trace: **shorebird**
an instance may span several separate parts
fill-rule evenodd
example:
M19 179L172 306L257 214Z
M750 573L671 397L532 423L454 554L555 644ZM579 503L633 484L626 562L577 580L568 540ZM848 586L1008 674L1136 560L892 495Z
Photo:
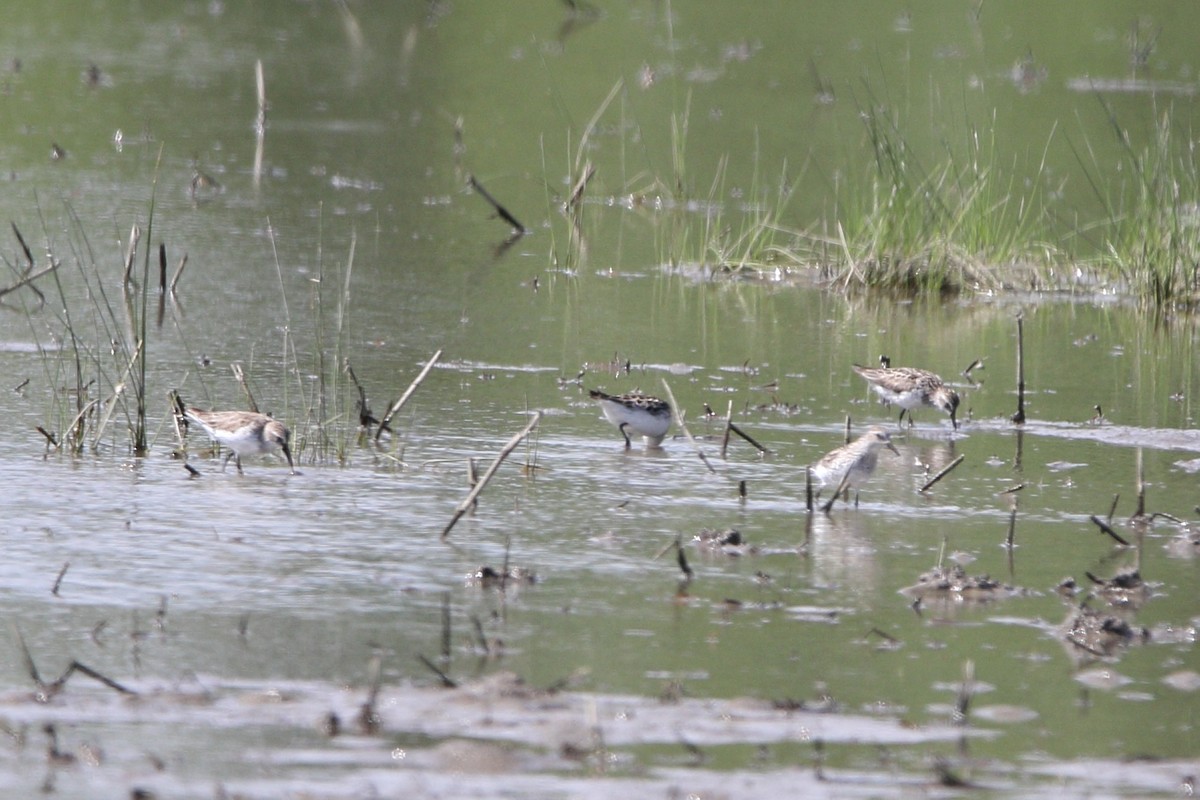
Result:
M863 367L856 364L852 366L856 373L866 379L885 404L900 406L899 422L903 421L905 413L909 414L909 426L913 425L911 410L923 405L940 409L949 414L953 428L957 429L956 411L960 401L958 394L947 386L939 376L927 370L905 367Z
M207 411L190 407L184 407L181 401L177 401L177 412L185 422L194 422L201 426L209 436L229 451L222 464L222 472L226 469L229 460L234 457L239 474L243 474L241 457L270 453L280 449L288 462L291 473L296 474L289 446L290 432L283 424L269 416L260 413L241 411Z
M857 502L858 487L868 479L876 468L879 450L883 448L890 450L898 456L899 452L891 442L890 434L881 426L876 425L868 428L866 432L854 441L837 448L827 454L810 468L811 476L823 487L831 485L835 487L835 491L840 490L844 481L846 488L854 487Z
M610 395L598 390L589 390L589 396L599 401L602 411L609 422L617 427L623 435L627 449L631 446L629 431L642 435L645 443L649 447L658 447L663 440L671 424L672 412L669 404L661 399L644 395L638 392L618 396Z

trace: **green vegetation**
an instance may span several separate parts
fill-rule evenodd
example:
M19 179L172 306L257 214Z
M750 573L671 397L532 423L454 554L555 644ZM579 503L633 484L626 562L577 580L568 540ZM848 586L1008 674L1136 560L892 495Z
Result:
M1114 181L1092 159L1086 164L1092 187L1108 212L1103 225L1104 243L1099 262L1102 272L1118 275L1127 290L1155 307L1195 307L1200 298L1200 176L1197 172L1194 136L1179 137L1173 130L1171 110L1164 111L1158 119L1151 142L1141 150L1135 149L1110 108L1105 108L1123 148L1124 162Z
M873 159L863 179L838 181L830 214L808 229L787 225L788 203L796 184L785 165L772 189L760 184L760 151L754 147L752 186L737 209L725 200L728 156L717 163L708 193L701 199L692 196L686 154L687 115L672 120L671 178L654 180L631 195L661 212L661 261L673 271L685 268L706 276L813 278L838 291L876 290L907 295L935 295L982 291L1071 289L1083 275L1088 286L1129 294L1154 307L1193 308L1200 300L1200 182L1191 138L1174 134L1169 110L1161 114L1152 143L1137 151L1113 115L1112 123L1125 147L1125 159L1113 181L1095 160L1075 151L1105 211L1103 219L1066 226L1043 199L1045 151L1029 180L1016 164L1003 163L993 134L971 128L962 147L944 143L941 156L925 160L909 146L899 121L877 106L860 112ZM1080 249L1072 249L1056 242L1075 242Z

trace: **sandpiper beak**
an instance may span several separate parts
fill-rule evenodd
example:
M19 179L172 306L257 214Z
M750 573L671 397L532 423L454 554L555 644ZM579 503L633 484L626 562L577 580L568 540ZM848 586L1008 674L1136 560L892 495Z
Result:
M893 443L889 441L885 445L885 447L895 454L898 458L900 455L899 450L895 447Z
M288 445L285 441L280 447L288 462L291 474L296 474L291 453Z

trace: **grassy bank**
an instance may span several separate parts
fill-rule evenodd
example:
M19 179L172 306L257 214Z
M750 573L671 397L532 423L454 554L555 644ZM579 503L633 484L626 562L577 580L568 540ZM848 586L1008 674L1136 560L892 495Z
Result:
M971 128L961 143L944 143L940 154L920 154L911 147L900 122L880 105L859 110L871 160L861 179L839 179L831 188L831 210L818 220L795 222L787 206L795 186L784 165L776 182L760 181L762 167L757 147L752 151L754 179L746 202L734 207L726 199L727 158L716 164L706 193L689 190L688 177L699 170L686 165L686 141L682 133L672 142L672 175L632 192L633 199L655 196L662 263L674 270L688 264L693 271L716 276L813 279L839 291L879 290L908 296L1007 291L1102 291L1127 295L1155 308L1194 309L1200 301L1200 187L1192 138L1176 130L1169 109L1158 115L1152 140L1140 149L1112 113L1111 126L1123 145L1121 161L1114 167L1100 164L1088 142L1068 141L1102 212L1096 219L1068 212L1046 199L1046 155L1054 132L1033 168L1002 157L992 124ZM686 119L673 125L674 131L686 131Z

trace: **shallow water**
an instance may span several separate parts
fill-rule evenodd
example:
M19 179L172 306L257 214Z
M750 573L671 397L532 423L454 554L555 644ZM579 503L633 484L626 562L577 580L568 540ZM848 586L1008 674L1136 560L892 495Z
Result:
M21 51L6 77L3 206L43 264L47 248L60 258L61 291L47 277L0 309L1 610L13 626L0 635L0 786L15 797L51 787L60 798L150 790L161 796L610 796L614 793L875 796L951 791L952 776L1000 795L1176 795L1195 772L1197 580L1195 401L1200 388L1191 320L1154 320L1112 296L978 297L925 302L850 299L792 282L717 280L663 263L671 225L698 225L706 209L667 215L626 200L665 170L670 115L694 91L689 158L698 185L756 120L767 166L789 155L797 107L769 101L799 68L760 20L716 25L704 12L663 5L611 8L559 35L559 18L528 21L459 7L248 10L211 4L144 12L131 47L115 50L66 3L55 14L5 25L0 54ZM48 449L37 425L60 437L77 409L68 310L91 399L108 400L122 377L121 239L146 219L154 188L153 242L166 242L170 269L188 252L178 294L147 334L149 454L131 455L126 404L79 456ZM845 422L895 424L849 367L879 358L937 370L964 396L957 433L941 413L923 408L853 504L806 514L803 468L843 441ZM193 433L185 471L169 416L168 389L203 407L245 407L230 363L241 363L260 406L292 426L299 475L277 459L250 460L239 477ZM1097 579L1137 567L1150 586L1145 604L1121 612L1150 637L1102 657L1065 642L1062 627ZM664 392L666 381L714 470L709 471L677 428L661 450L625 449L585 390ZM598 173L576 242L552 199L563 155L619 76L629 87L595 130ZM890 14L829 33L839 53L934 54L920 13L904 23ZM337 365L349 359L377 417L439 348L444 354L378 447L356 440L354 389ZM955 562L1013 588L987 603L901 595L933 566ZM536 409L543 419L444 542L439 537L467 492L467 460L485 466ZM504 248L505 228L455 171L452 126L464 114L467 165L534 230ZM1058 75L1024 93L1007 79L987 85L1006 113L1035 119L1076 92ZM77 672L53 698L39 698L19 641L48 683L76 660L138 694L130 698ZM253 61L264 59L270 102L262 171L255 170ZM1028 424L1014 428L1016 314L1024 317ZM1026 45L978 50L979 75L1005 75ZM380 659L379 730L360 730L373 658ZM705 419L706 404L769 448L765 456L735 437L721 457L722 419ZM468 577L507 563L537 575L499 589ZM808 117L816 140L833 139L848 102ZM701 547L701 532L736 528L748 544L727 552ZM1148 511L1172 515L1131 529L1140 459ZM192 161L220 181L220 192L191 196ZM1088 33L1089 48L1128 20L1112 9ZM1118 494L1112 527L1135 547L1120 547L1088 519L1108 516ZM1183 70L1167 25L1158 58ZM965 461L925 494L916 490L960 455ZM969 704L955 712L965 672L974 673ZM662 82L632 90L644 62ZM1071 575L1083 593L1065 599L1056 588ZM79 74L95 60L102 82L88 87ZM461 687L446 691L422 655ZM67 159L49 162L49 139L66 148ZM68 757L49 753L48 722ZM694 577L682 583L677 538ZM849 66L834 80L842 92L856 76Z

